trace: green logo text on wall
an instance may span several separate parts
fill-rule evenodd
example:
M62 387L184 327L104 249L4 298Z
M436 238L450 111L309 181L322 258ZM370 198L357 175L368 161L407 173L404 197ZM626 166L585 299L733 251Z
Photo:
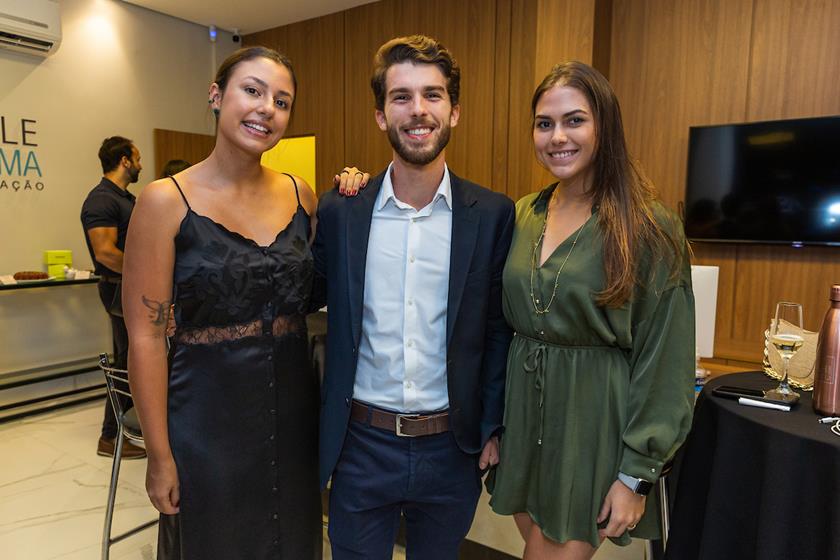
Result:
M0 116L0 193L7 192L43 191L46 187L35 149L39 146L35 140L37 120L24 118L16 119Z

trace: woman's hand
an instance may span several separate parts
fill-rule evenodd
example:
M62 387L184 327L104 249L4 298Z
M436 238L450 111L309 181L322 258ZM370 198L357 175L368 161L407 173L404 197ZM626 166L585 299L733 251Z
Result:
M174 317L174 304L170 305L165 334L166 338L170 338L174 336L176 331L176 325Z
M644 512L646 497L635 493L620 481L616 480L612 485L606 497L597 520L598 524L609 519L607 526L598 532L601 538L612 537L620 537L625 531L635 529Z
M361 172L357 167L345 167L339 174L334 176L334 186L338 187L340 194L346 196L355 196L359 190L366 186L370 177L368 173Z
M498 436L492 436L485 445L479 459L479 468L483 471L498 464L500 459L499 442Z
M171 515L179 512L179 482L176 465L171 455L165 459L156 459L150 456L148 461L146 477L146 486L147 492L154 507L161 513Z

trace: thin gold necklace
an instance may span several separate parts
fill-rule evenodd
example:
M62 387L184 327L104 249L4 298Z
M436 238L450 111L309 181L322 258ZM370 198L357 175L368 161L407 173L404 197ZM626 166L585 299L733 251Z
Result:
M533 307L536 314L543 315L548 312L555 298L557 289L559 282L559 277L569 259L584 228L586 221L580 226L569 250L569 251L557 271L550 299L544 308L540 308L540 300L535 296L534 289L534 277L537 266L537 253L540 248L546 231L549 213L550 204L554 193L553 193L546 206L546 213L541 233L537 240L534 243L531 262L530 287L530 294Z

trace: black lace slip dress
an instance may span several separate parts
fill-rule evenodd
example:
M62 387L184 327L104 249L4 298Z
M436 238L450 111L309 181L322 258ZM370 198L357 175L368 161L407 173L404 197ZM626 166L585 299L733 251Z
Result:
M180 481L180 557L186 560L282 559L305 560L321 557L321 516L317 456L318 387L308 359L308 344L305 320L313 274L313 263L309 245L310 219L299 202L292 220L266 248L193 211L184 197L188 210L175 239L176 251L174 278L176 333L168 396L168 431Z

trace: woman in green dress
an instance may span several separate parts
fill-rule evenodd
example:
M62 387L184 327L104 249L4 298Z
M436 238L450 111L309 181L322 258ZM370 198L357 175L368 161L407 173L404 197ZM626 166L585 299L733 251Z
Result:
M505 316L516 333L509 352L504 435L499 466L489 485L495 512L514 516L526 544L525 559L589 559L605 537L626 546L631 535L649 539L658 535L656 504L644 496L688 433L693 408L694 364L694 304L690 281L689 252L679 220L656 200L654 190L628 156L618 102L607 80L598 71L577 61L555 66L538 87L532 100L534 148L538 159L556 178L557 182L518 201L515 232L503 279Z

